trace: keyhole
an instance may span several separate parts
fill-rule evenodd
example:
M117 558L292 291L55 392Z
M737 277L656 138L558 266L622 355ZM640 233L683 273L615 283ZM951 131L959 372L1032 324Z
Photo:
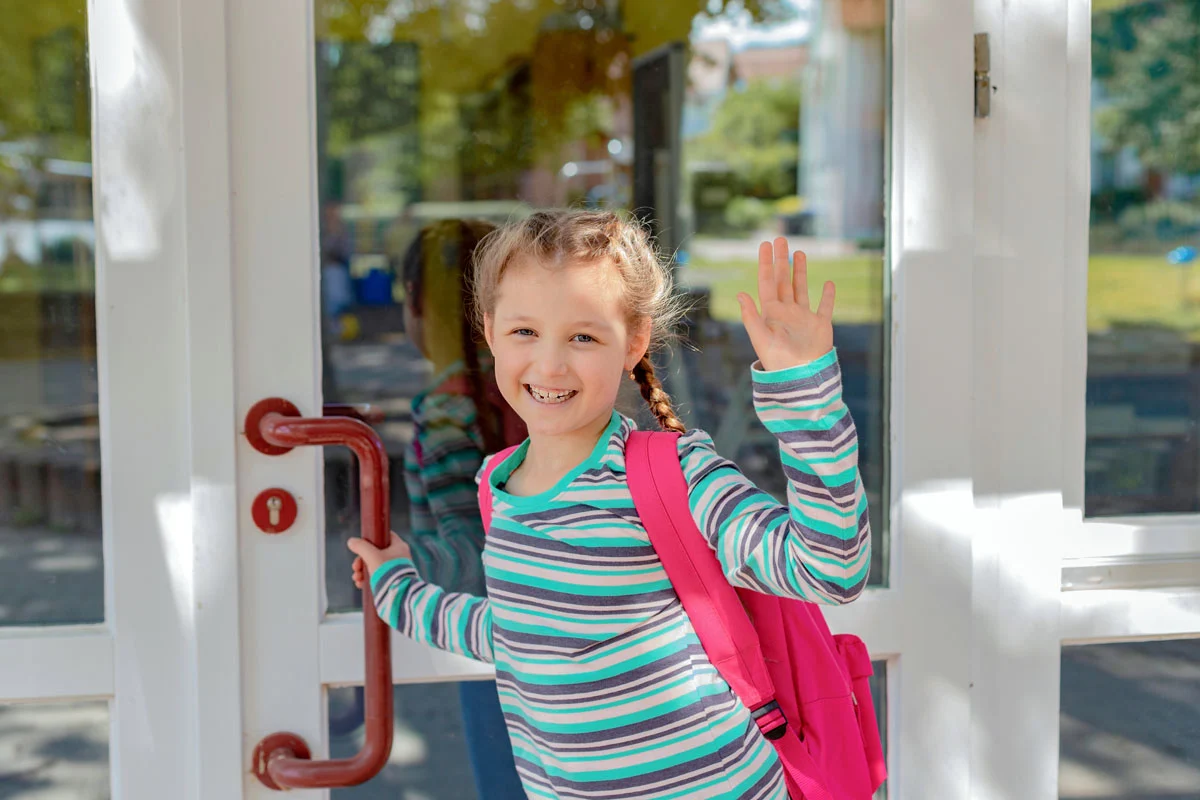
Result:
M268 509L270 526L278 526L280 523L280 515L283 503L281 499L277 496L272 496L267 499L266 504Z

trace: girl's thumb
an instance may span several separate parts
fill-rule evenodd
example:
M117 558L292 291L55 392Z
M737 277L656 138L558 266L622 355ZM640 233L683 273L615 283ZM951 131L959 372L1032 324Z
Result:
M353 537L347 540L347 545L348 549L357 555L363 555L365 550L367 552L376 549L363 539L357 537Z
M747 331L753 339L761 330L763 326L763 322L758 310L752 298L747 293L738 293L737 298L741 312L742 319Z

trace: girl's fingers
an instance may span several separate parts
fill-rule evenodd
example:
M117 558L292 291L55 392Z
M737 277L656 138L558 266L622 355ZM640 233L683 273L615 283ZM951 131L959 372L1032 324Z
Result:
M737 299L741 309L742 321L750 337L752 345L757 349L759 345L768 334L766 324L755 305L753 300L747 293L739 293Z
M759 249L758 276L758 286L759 302L764 305L777 298L776 284L774 278L774 255L772 245L767 242L762 242Z
M789 261L787 240L783 237L779 237L774 240L773 257L773 271L776 288L776 300L787 303L795 302L797 298L793 288Z
M792 285L795 301L803 305L806 310L811 310L811 302L809 294L806 255L803 251L797 250L793 257L794 264L792 276Z
M820 302L817 312L818 316L825 320L832 321L835 300L836 288L834 283L830 281L826 281L824 285Z

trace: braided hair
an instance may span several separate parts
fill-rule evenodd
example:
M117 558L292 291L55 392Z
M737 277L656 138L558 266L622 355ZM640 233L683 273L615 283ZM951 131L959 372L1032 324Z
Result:
M632 371L632 377L638 384L642 395L663 430L685 433L687 428L674 410L669 396L663 388L661 382L656 375L653 364L648 355L644 355Z

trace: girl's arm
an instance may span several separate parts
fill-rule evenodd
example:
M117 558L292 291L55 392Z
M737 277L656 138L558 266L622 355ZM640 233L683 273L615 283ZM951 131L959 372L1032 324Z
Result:
M440 649L487 663L493 663L491 608L486 599L463 593L448 592L419 578L412 561L404 557L384 562L371 573L371 586L377 611L385 622L408 637Z
M753 369L755 408L761 420L779 442L782 464L788 481L787 508L745 478L735 465L716 454L706 433L691 433L680 440L680 457L690 487L690 504L696 522L716 552L730 583L759 591L824 603L848 603L860 594L868 577L871 545L867 507L857 466L858 443L854 424L842 400L841 376L833 346L834 284L825 282L816 311L810 304L806 255L798 250L790 259L786 238L760 245L758 273L759 306L747 293L738 294L743 322L759 360Z
M679 440L680 458L688 484L692 517L718 556L727 577L734 586L826 604L848 603L860 594L866 583L870 562L871 542L866 500L857 466L858 447L855 427L841 396L841 377L834 351L812 363L773 372L753 370L755 407L761 421L778 439L783 469L788 480L787 507L745 477L734 463L716 454L710 437L702 431L692 431Z

